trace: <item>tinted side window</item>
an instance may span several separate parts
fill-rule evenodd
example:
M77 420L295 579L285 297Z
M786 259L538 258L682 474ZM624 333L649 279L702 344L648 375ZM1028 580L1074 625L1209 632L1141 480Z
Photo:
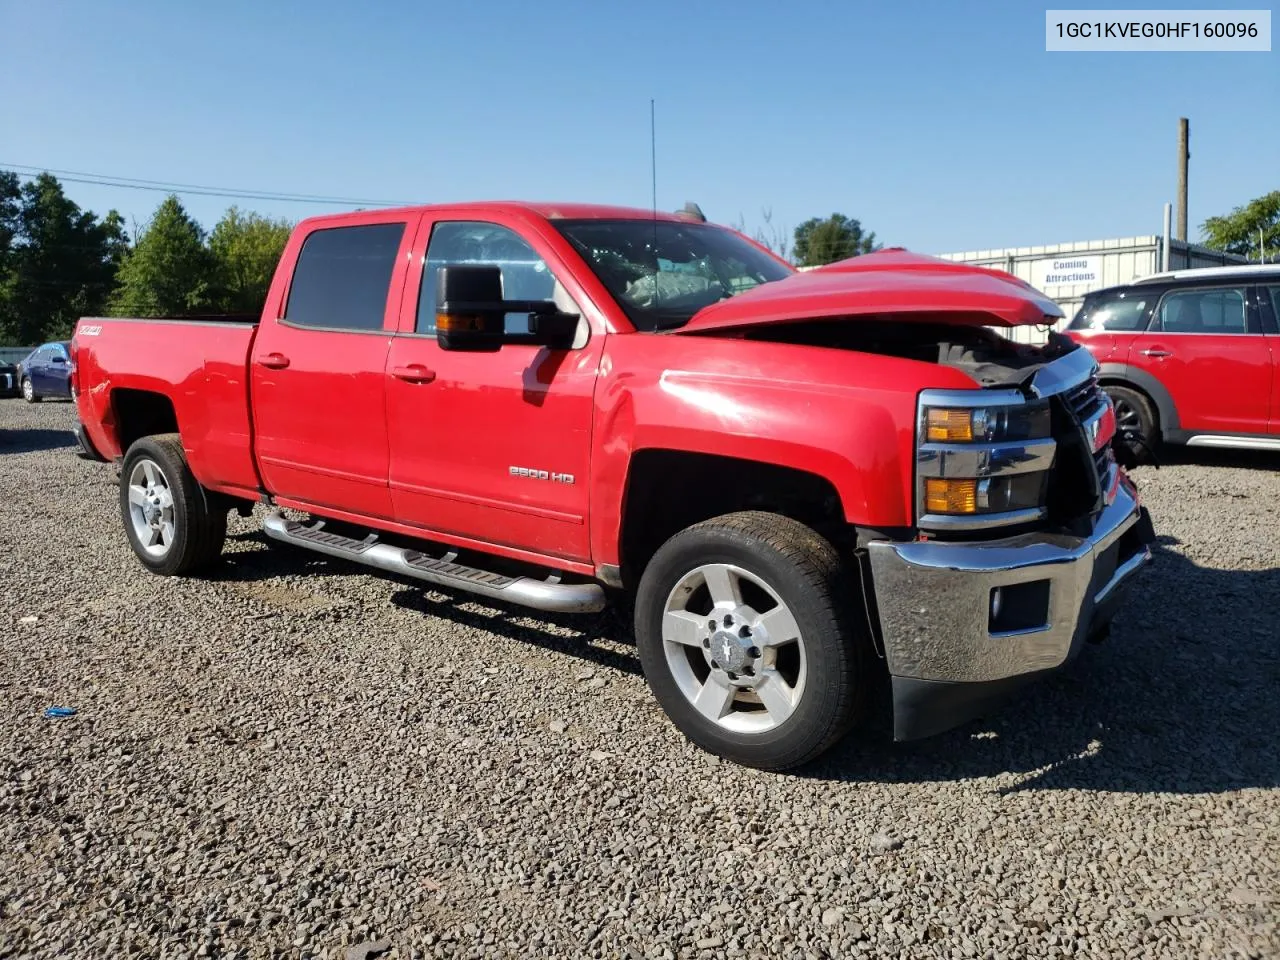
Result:
M1280 326L1280 285L1276 285L1263 288L1261 300L1269 301L1271 313L1271 331L1275 333Z
M1246 301L1243 288L1223 289L1173 291L1167 294L1161 303L1158 314L1158 329L1168 333L1246 334Z
M304 327L356 330L378 330L382 328L390 281L405 225L400 222L324 229L311 233L303 244L294 273L284 320Z
M1148 309L1152 299L1150 291L1126 290L1106 293L1086 298L1080 310L1072 320L1071 329L1100 330L1115 332L1136 332L1146 328Z
M434 335L436 326L436 300L438 269L443 266L458 264L479 264L496 265L501 268L504 299L554 300L557 283L547 264L526 241L510 229L491 223L467 221L450 221L436 224L433 228L426 253L416 323L417 333ZM506 316L505 328L508 333L528 333L528 313L513 313Z

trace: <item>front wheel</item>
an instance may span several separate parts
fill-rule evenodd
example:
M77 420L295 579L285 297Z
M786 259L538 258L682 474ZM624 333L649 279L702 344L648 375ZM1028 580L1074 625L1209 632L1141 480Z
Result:
M32 381L28 378L23 378L21 382L21 391L23 399L28 403L38 403L41 399L35 392Z
M678 533L659 549L644 571L636 597L636 640L646 679L665 713L690 740L711 752L748 766L780 771L802 765L828 749L848 730L864 697L867 678L863 658L865 644L845 597L851 588L838 553L825 539L799 522L774 514L746 511L709 520Z
M124 459L119 490L121 513L129 543L141 562L153 572L164 575L182 575L197 572L215 564L225 542L227 514L215 497L203 489L191 473L178 434L165 434L141 438L131 445Z

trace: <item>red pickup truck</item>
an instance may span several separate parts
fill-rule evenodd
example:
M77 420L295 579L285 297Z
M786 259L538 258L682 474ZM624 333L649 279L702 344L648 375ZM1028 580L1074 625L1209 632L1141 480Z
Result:
M745 237L694 216L594 206L485 203L334 215L301 222L286 247L260 318L151 319L83 318L74 337L81 443L86 455L119 463L122 526L141 563L159 574L197 573L219 557L229 511L266 504L265 533L280 541L440 586L549 611L594 612L616 597L633 601L638 652L650 687L672 721L696 744L741 763L781 770L817 757L855 723L877 677L890 676L896 737L928 736L971 718L1029 678L1061 666L1105 631L1129 580L1150 557L1151 522L1110 448L1116 420L1089 352L1058 336L1043 349L1016 345L995 329L1060 318L1055 304L1010 275L891 250L801 273Z

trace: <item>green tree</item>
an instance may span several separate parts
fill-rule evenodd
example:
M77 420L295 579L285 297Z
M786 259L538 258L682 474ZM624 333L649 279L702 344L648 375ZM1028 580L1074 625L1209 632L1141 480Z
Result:
M243 213L233 205L214 227L209 239L209 247L216 266L216 306L222 311L229 313L258 313L261 309L276 266L291 232L292 224L284 220L273 220L254 213Z
M1248 257L1261 256L1263 246L1270 257L1280 252L1280 189L1269 193L1233 210L1227 215L1210 217L1201 226L1205 246Z
M795 230L792 252L795 263L799 266L815 266L830 263L878 250L874 233L865 233L859 221L834 212L829 218L812 218L799 225Z
M178 315L210 310L213 306L216 282L216 262L204 242L204 233L199 224L188 215L176 195L171 195L162 202L120 266L116 291L111 299L111 309L114 315L153 316Z
M12 335L9 330L13 308L13 288L16 276L16 266L13 248L20 231L21 197L21 185L17 174L9 171L0 171L0 341L9 342Z
M69 336L78 316L103 312L125 244L120 215L112 210L103 221L68 199L56 178L44 172L23 185L14 195L18 178L9 173L0 178L0 338L15 344L29 344Z

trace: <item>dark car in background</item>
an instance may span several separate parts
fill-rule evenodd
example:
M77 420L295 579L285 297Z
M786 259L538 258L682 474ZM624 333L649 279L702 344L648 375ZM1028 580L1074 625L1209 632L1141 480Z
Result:
M6 361L0 361L0 398L17 397L20 393L19 385L20 377L19 364Z
M46 398L74 399L72 375L73 367L67 340L42 344L21 362L19 370L19 388L24 399L29 403L34 403Z

